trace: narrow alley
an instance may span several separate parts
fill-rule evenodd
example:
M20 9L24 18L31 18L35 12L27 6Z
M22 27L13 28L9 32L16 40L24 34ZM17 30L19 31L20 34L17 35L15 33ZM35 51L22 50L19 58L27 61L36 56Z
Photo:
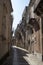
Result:
M0 65L43 65L43 0L0 0ZM14 23L14 28L13 26ZM17 23L17 27L16 25Z

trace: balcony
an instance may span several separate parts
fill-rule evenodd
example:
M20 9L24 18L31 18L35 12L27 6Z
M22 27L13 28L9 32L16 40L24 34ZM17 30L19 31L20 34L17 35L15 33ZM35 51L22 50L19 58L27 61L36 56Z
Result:
M38 6L36 3L37 6L34 11L38 16L42 16L43 14L43 0L40 0L38 4Z
M34 31L38 31L40 28L40 27L37 20L35 18L31 18L29 21L29 24L36 30Z

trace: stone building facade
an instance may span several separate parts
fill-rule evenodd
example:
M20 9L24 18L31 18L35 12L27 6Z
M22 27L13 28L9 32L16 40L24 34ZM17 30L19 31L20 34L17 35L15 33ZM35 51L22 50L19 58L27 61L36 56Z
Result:
M24 47L24 43L23 45L24 41L24 32L22 28L23 26L22 27L23 23L20 23L17 27L17 28L15 32L16 44L18 46L23 48Z
M32 25L32 26L34 29L33 33L34 43L31 43L31 53L34 52L34 53L37 57L38 58L40 59L38 60L43 60L43 41L42 43L43 34L42 33L43 29L42 25L43 27L42 20L43 16L43 12L42 9L43 11L42 5L43 7L43 1L41 0L34 0L36 1L32 0L31 0L29 6L29 11L30 9L29 16L30 14L29 20L29 24ZM40 7L41 7L41 8L40 9ZM33 21L33 19L34 19L34 20ZM34 36L35 36L35 37L34 38ZM31 36L31 38L32 38L32 37ZM31 40L30 39L30 41L31 41Z
M30 0L30 2L29 5L25 7L24 11L23 11L23 14L22 14L22 23L21 23L22 26L21 26L21 28L19 27L21 31L21 28L23 28L23 31L24 31L23 38L24 39L24 42L22 42L22 45L24 45L23 47L29 51L29 53L33 53L34 55L36 55L37 58L38 58L39 60L43 60L43 1L42 0ZM23 25L22 24L23 24ZM25 26L24 26L25 25ZM18 30L19 31L19 30ZM21 34L20 34L21 35ZM24 35L25 34L25 35ZM22 37L22 36L21 36Z
M32 29L33 30L33 33L32 34L28 34L29 30L26 30L27 35L26 35L26 45L30 53L32 53L35 54L37 56L37 58L39 58L39 60L43 60L43 43L42 43L43 34L42 35L43 27L42 26L43 26L43 24L42 24L42 18L43 18L43 9L42 6L43 6L43 3L42 3L43 1L42 0L41 1L40 0L38 1L38 0L36 0L34 1L34 0L30 0L30 3L29 2L28 11L27 12L28 13L26 17L27 27L28 29L30 28L28 26L30 26ZM40 7L41 7L41 10ZM30 33L31 33L31 30ZM39 10L38 10L39 9ZM25 11L24 11L25 12ZM30 41L29 40L30 40ZM29 41L29 42L28 41Z
M42 9L43 5L43 0L38 0L40 1L36 0L34 4L35 8L34 6L34 13L38 16L40 17L40 22L39 20L40 24L40 41L39 39L40 43L40 51L39 49L41 56L38 56L41 58L42 56L42 62L43 60L43 7ZM36 5L36 6L35 7L35 5Z
M10 0L0 0L0 59L6 55L8 53L10 44L11 42L11 35L12 23L12 19L11 12L13 11L12 7L11 2Z

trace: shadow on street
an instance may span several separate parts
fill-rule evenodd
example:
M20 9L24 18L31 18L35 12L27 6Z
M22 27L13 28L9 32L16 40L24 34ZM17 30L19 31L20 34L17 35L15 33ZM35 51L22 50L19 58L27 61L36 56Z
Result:
M29 53L23 50L18 48L13 47L15 48L12 47L11 49L10 56L7 61L4 65L29 65L23 57L23 56L27 56L25 55Z

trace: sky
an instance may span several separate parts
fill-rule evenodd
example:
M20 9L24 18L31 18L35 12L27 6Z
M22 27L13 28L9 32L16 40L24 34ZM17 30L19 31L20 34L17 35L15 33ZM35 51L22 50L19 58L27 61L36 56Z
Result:
M22 14L25 7L26 6L28 5L30 0L11 0L13 9L13 14L12 12L13 16L13 24L12 28L15 30L17 26L18 23L19 25L21 18L22 20Z

